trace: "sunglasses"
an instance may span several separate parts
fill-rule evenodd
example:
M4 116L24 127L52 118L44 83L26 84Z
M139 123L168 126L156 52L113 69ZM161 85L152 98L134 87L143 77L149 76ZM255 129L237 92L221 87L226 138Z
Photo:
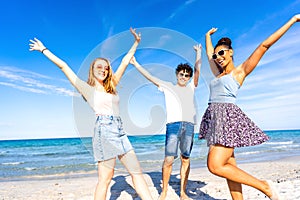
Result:
M179 76L182 77L189 78L190 76L190 74L186 73L179 73Z
M225 51L228 51L230 49L223 49L219 50L216 54L215 52L212 56L212 59L217 59L217 55L221 56L225 55Z
M96 69L101 70L105 70L109 71L109 66L105 66L100 65L96 66Z

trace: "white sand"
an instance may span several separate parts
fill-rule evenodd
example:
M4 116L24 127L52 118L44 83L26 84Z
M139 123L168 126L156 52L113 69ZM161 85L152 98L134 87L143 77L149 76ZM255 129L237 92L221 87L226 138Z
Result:
M0 200L9 200L14 199L21 200L33 200L37 199L50 200L92 200L95 187L97 181L97 177L96 173L82 175L69 178L63 176L35 177L28 178L20 181L0 179ZM239 167L256 177L262 179L268 179L274 181L277 188L281 195L287 200L295 200L300 199L300 157L293 157L285 160L246 164L240 164ZM218 200L231 199L225 179L217 177L208 172L207 168L194 168L192 166L187 188L188 194L192 199L207 200ZM140 199L133 188L130 176L127 174L115 174L110 186L108 197L109 200L121 200ZM154 199L157 199L161 190L161 171L151 172L144 174ZM174 171L170 180L167 200L179 200L179 171ZM264 194L253 188L247 186L243 186L244 200L256 200L267 199Z

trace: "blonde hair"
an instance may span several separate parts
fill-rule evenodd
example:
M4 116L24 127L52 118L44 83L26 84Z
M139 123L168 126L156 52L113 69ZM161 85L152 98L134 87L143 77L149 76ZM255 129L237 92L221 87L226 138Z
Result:
M89 73L87 83L91 86L95 86L96 79L95 78L93 70L94 68L95 62L99 60L103 60L104 61L108 64L109 68L107 77L104 79L103 84L104 88L106 92L111 94L115 94L117 93L113 78L113 73L112 68L110 64L109 60L108 60L104 58L96 58L90 65Z

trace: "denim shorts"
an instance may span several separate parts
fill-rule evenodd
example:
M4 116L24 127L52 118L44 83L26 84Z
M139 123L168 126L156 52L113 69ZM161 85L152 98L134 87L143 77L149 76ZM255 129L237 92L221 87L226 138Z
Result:
M101 115L97 117L94 130L93 142L93 152L95 161L101 161L108 160L114 158L119 155L122 155L133 149L133 148L125 132L124 132L121 118L118 116Z
M180 148L181 155L188 158L190 157L191 152L193 144L194 132L194 124L190 122L175 122L173 123L168 123L166 126L166 131L165 152L165 156L174 156L176 159L178 155L178 148Z

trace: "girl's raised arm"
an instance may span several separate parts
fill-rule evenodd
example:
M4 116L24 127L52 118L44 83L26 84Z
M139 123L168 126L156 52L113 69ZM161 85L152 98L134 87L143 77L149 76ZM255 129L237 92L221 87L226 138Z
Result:
M135 41L134 43L128 52L123 58L120 65L117 70L114 74L114 78L113 78L115 86L118 84L126 69L129 64L129 63L131 59L134 55L136 51L138 45L141 39L141 33L137 34L135 29L131 28L130 29L130 30L135 39Z
M213 53L214 53L214 49L211 39L211 35L217 31L217 28L212 28L206 33L205 37L206 51L206 52L209 63L212 73L216 76L218 76L220 73L219 69L217 65L214 61L212 57Z
M85 82L80 79L79 78L67 64L67 63L62 60L55 55L47 48L44 45L41 41L36 38L32 39L34 40L30 40L31 43L29 44L30 48L29 50L32 51L37 50L35 51L39 51L43 54L51 61L58 66L69 80L72 85L87 99L88 99L90 94L91 94L91 87Z
M66 63L55 55L47 48L44 45L41 41L36 38L35 37L34 39L29 41L32 42L28 45L30 45L30 51L35 51L33 50L39 51L43 54L51 61L59 67L64 73L67 77L71 83L71 84L75 86L75 83L78 78L77 76L67 64L68 63Z
M268 49L284 35L293 24L300 21L300 14L298 14L294 16L281 27L271 35L258 46L245 62L240 65L238 70L241 74L240 77L244 79L245 77L253 71L264 54Z

